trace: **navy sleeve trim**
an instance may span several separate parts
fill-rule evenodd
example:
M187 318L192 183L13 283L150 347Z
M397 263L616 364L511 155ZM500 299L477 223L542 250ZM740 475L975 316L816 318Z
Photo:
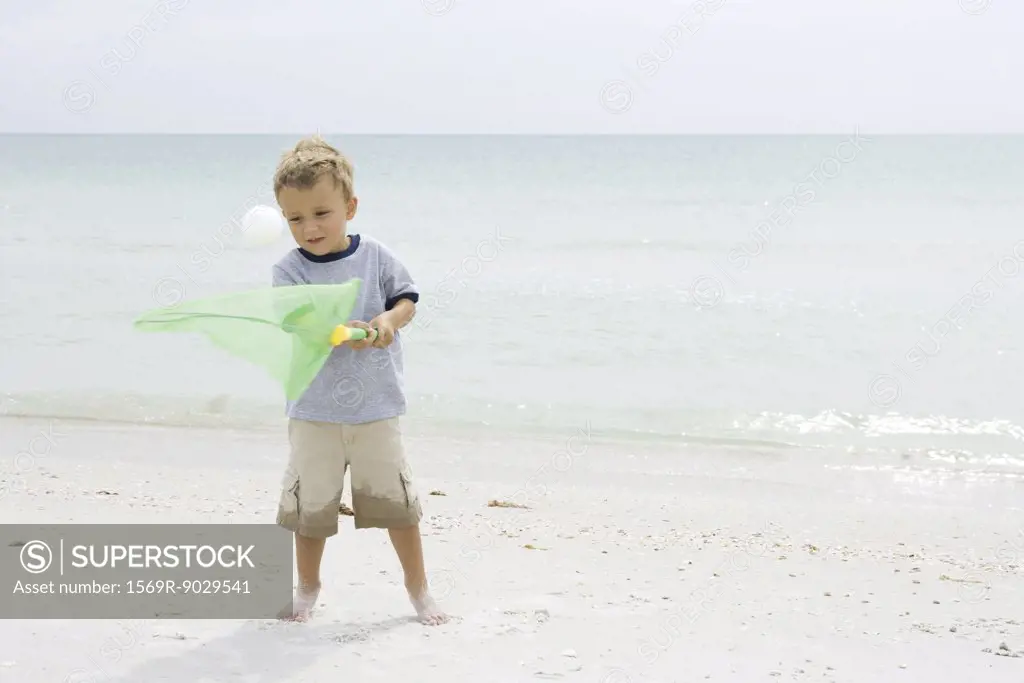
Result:
M419 294L415 292L406 292L398 295L387 300L385 304L385 310L391 310L401 299L407 299L415 304L418 303L419 298Z

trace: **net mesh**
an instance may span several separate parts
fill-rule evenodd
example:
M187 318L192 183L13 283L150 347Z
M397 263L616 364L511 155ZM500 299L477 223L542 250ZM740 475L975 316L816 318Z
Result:
M291 400L297 399L315 378L333 349L330 339L333 329L349 321L361 284L358 278L342 284L286 286L219 295L149 311L136 318L133 325L137 330L153 332L182 332L201 333L223 350L262 368L283 387L286 396Z

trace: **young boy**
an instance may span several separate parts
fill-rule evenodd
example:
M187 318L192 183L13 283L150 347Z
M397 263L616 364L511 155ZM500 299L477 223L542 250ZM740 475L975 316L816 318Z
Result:
M326 539L338 533L339 504L346 470L350 466L355 528L386 528L404 572L406 589L420 620L430 625L448 621L428 592L420 533L421 506L404 452L399 416L405 413L402 344L398 330L412 320L419 294L409 272L388 248L368 236L348 235L347 224L357 211L352 165L341 153L316 136L301 141L282 158L274 177L274 193L297 246L273 266L273 286L340 283L356 278L363 280L349 325L369 330L365 340L347 342L335 349L314 381L298 400L288 403L290 452L276 522L294 533L299 580L292 608L282 617L304 621L309 617L321 589L320 566Z

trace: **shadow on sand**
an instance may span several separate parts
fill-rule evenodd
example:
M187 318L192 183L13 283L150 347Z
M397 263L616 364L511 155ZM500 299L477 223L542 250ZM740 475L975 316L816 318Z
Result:
M282 680L303 680L302 671L315 666L322 656L338 653L339 649L351 644L368 641L373 637L407 624L420 624L415 617L406 616L365 623L316 622L298 623L267 621L245 623L235 630L180 653L141 662L123 673L95 678L74 678L75 683L185 683L277 683Z

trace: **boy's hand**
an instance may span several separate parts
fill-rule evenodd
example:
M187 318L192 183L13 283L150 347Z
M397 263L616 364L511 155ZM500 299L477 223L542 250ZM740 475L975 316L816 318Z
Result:
M376 348L386 348L394 341L395 333L395 329L387 314L383 314L371 320L370 327L376 330L377 334L372 342L372 346Z
M364 339L358 340L351 340L343 342L355 350L362 350L370 347L376 340L377 333L368 323L361 321L350 321L347 326L367 330L367 335Z

